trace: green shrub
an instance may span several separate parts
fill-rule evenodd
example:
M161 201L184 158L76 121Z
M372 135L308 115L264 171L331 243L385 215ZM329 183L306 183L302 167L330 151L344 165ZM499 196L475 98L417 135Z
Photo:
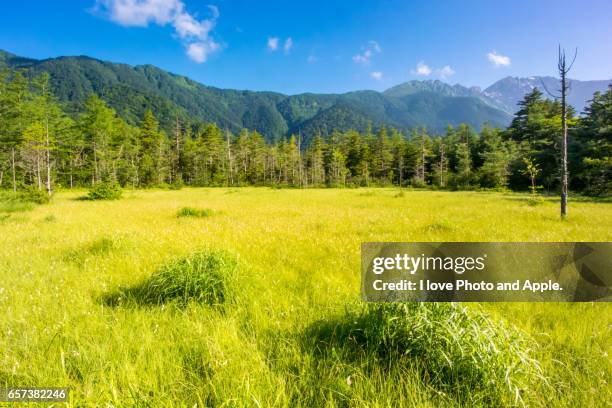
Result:
M235 283L237 268L237 259L223 252L205 250L171 262L162 267L152 275L149 279L134 287L122 290L104 297L104 303L115 306L125 301L129 304L131 302L142 305L160 305L173 302L183 306L190 302L194 302L217 306L226 303L231 296L232 289Z
M40 190L31 188L26 190L22 191L17 194L17 199L23 202L38 204L45 204L50 202L51 197L46 190Z
M182 217L197 217L199 218L204 217L208 217L214 214L214 211L210 209L197 209L190 207L182 207L177 213L177 217L181 218Z
M427 187L427 185L424 181L419 178L415 176L410 181L410 185L414 188L423 188Z
M172 190L180 190L183 188L184 184L181 178L175 180L170 184L169 185L169 189Z
M544 198L538 195L531 195L527 200L527 204L530 206L538 206L544 204Z
M90 189L86 198L89 200L116 200L121 198L122 194L122 189L118 183L108 182L100 183L95 185Z

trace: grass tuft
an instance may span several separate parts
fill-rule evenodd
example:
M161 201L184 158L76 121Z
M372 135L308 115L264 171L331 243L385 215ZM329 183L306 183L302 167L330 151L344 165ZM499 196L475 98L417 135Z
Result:
M442 219L430 224L425 227L426 231L431 232L449 232L454 230L455 228L453 224L450 221Z
M392 303L388 304L367 304L356 313L348 312L346 318L334 323L323 323L312 327L308 335L317 339L317 347L324 357L329 353L350 360L357 360L370 365L375 364L377 369L397 364L404 365L407 369L418 370L425 384L463 404L497 406L522 405L537 385L545 382L539 362L531 356L536 345L527 335L498 321L494 321L483 312L451 303Z
M235 282L237 269L237 259L223 252L205 250L171 262L163 266L148 279L137 286L121 290L105 296L103 300L107 305L118 306L124 302L142 305L161 305L173 302L183 307L190 302L195 302L215 306L223 305L231 296L230 292Z
M212 216L215 212L211 209L198 209L190 207L182 207L177 213L177 217L181 218L184 217L191 217L202 218Z

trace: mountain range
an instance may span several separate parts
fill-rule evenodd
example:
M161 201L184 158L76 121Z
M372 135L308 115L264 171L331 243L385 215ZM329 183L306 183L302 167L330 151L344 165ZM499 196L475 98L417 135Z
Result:
M468 124L478 129L485 123L497 126L506 126L517 109L516 103L535 87L543 88L542 83L551 92L558 87L557 79L550 77L504 78L485 89L448 84L438 80L410 81L380 92L367 90L336 94L323 94L307 93L295 95L285 95L281 93L223 89L203 85L186 77L173 74L151 65L133 66L99 60L84 56L54 58L39 60L21 57L0 50L0 66L23 70L32 75L45 71L49 73L54 92L70 113L77 114L90 93L97 93L127 121L134 124L138 123L146 109L152 109L163 127L169 129L177 117L194 122L213 122L234 132L247 128L257 130L270 140L294 133L301 133L306 140L319 130L324 135L335 129L365 129L370 122L375 127L382 124L407 129L423 126L435 132L442 131L449 125ZM572 80L569 101L580 112L596 90L604 91L611 81L584 81Z

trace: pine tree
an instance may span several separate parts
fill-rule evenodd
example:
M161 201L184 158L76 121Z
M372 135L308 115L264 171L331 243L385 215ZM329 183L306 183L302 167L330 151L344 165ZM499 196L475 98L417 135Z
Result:
M0 140L0 148L4 153L3 155L8 162L6 167L10 169L10 175L13 192L16 192L19 182L19 170L18 166L19 156L18 148L21 144L23 134L27 126L29 114L28 103L32 99L32 95L28 88L28 82L21 72L14 72L4 71L2 76L3 86L3 92L0 96Z
M81 131L84 136L85 152L89 166L91 170L91 180L92 184L109 181L117 175L112 175L112 169L113 151L112 147L113 137L116 130L116 114L114 110L107 107L105 103L93 93L87 100L85 104L85 112L80 116L79 125Z
M43 170L46 146L45 127L41 122L33 122L27 127L23 133L20 148L22 158L26 173L35 184L39 192L43 187Z
M424 128L422 128L413 130L413 137L411 141L412 144L418 152L415 164L415 179L418 184L426 184L427 180L428 166L431 155L431 140Z
M398 185L403 186L406 179L405 164L406 143L401 132L393 128L390 142L391 146L391 154L392 158L391 165L392 169L390 172L392 176L392 181Z
M482 156L484 162L480 169L481 185L487 187L503 188L507 186L511 162L515 159L516 153L515 144L510 140L505 142L502 138L501 132L497 129L493 129L485 125L481 132L481 136L484 149Z
M334 132L332 135L333 138L342 141L341 146L341 150L345 159L345 165L348 171L347 175L351 178L352 182L358 184L369 185L370 169L369 156L370 150L364 138L356 130L350 130L344 134L344 138L339 132Z
M52 174L55 158L51 156L55 154L57 136L62 130L63 125L66 123L64 114L60 108L55 96L51 92L49 80L49 74L45 72L33 79L34 95L29 109L35 124L43 126L44 130L44 138L42 152L42 165L44 169L44 184L48 195L52 195L53 174ZM40 177L40 170L37 175Z
M612 194L612 84L605 93L596 92L590 104L586 109L584 118L580 121L580 125L577 132L578 143L576 156L583 159L577 161L576 169L577 175L583 182L588 193L599 195L607 195Z
M159 124L151 110L147 110L145 114L140 127L139 138L140 155L139 162L139 184L143 186L150 186L160 183L163 177L163 135L159 130Z
M325 183L325 174L324 159L325 143L319 132L317 132L307 152L308 157L307 162L310 170L309 175L311 184L315 186L319 186Z
M385 126L382 126L377 133L373 149L373 169L375 177L384 182L390 181L390 174L392 157L390 141L387 134L387 130Z

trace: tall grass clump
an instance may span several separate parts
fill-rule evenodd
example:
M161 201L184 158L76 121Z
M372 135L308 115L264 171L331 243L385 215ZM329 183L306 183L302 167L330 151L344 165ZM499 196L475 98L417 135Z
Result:
M223 252L204 250L170 262L160 268L148 279L135 287L124 290L106 297L105 302L115 306L124 300L143 305L160 305L173 302L183 306L190 302L195 302L214 306L218 306L227 302L235 285L237 270L237 258Z
M483 312L451 303L390 303L367 305L357 315L347 316L347 320L331 329L325 329L322 333L333 333L331 343L328 338L323 344L334 344L359 352L365 361L376 361L379 366L386 367L401 365L418 370L427 385L462 404L492 406L519 406L524 404L538 384L545 382L538 362L532 356L535 344L523 333L498 321L494 321Z
M177 213L177 217L181 218L184 217L192 217L201 218L208 217L214 214L214 211L210 209L198 209L190 207L182 207Z
M448 232L452 231L456 229L453 223L447 220L442 219L434 222L426 226L425 229L428 232Z
M122 194L122 190L119 184L115 182L103 182L95 185L89 190L87 196L83 199L90 200L116 200L121 198Z

